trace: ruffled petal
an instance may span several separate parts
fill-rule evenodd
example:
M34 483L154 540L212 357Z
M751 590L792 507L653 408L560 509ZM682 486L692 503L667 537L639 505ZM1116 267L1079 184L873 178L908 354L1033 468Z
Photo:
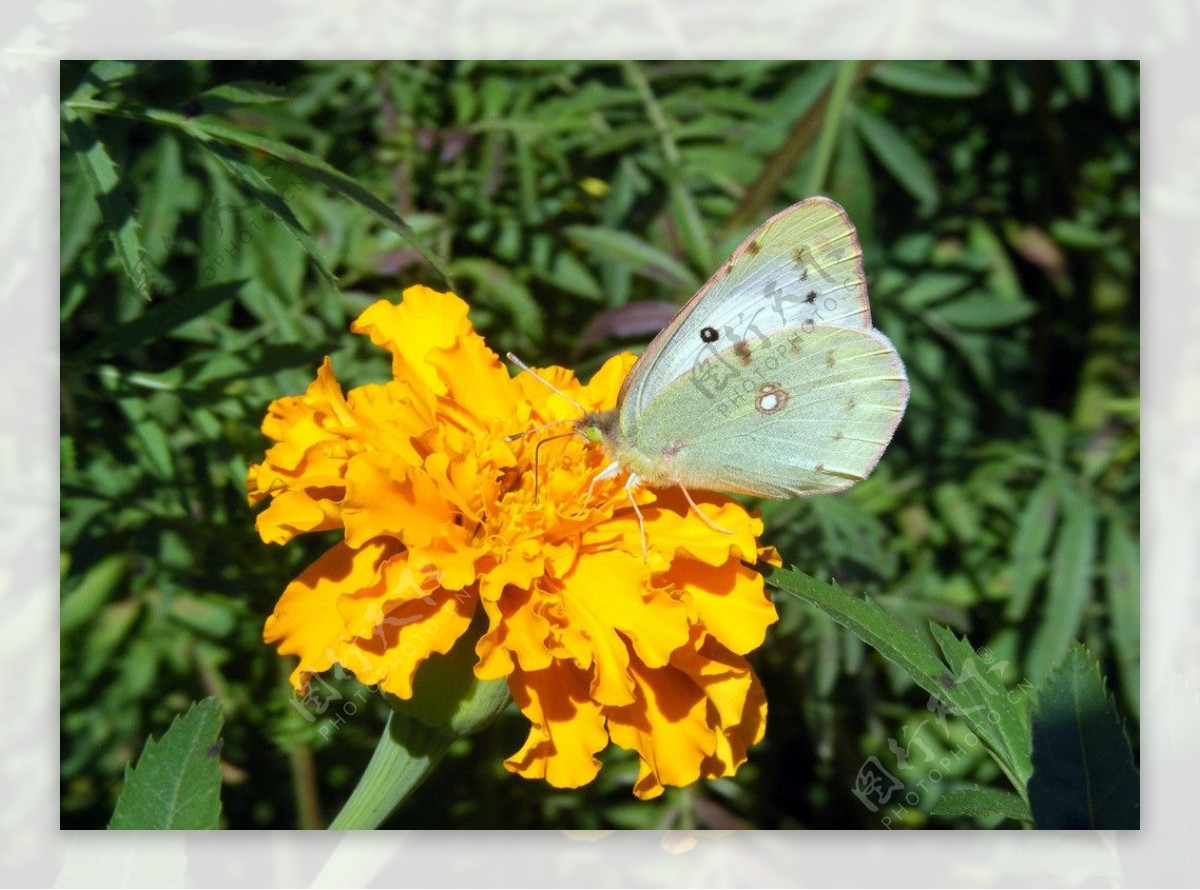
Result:
M544 670L533 672L518 672L514 679L514 700L532 724L527 740L521 749L504 762L506 768L527 778L543 778L556 787L573 788L590 782L599 771L600 761L594 756L609 743L601 706L589 697L587 673L560 662Z
M341 663L351 643L338 611L338 599L346 594L381 590L383 582L380 569L383 562L399 550L396 544L379 539L357 550L342 544L336 545L319 558L286 588L272 615L267 619L263 636L266 643L277 643L280 654L299 656L300 661L290 677L297 690L305 688L309 675L329 669L335 663Z

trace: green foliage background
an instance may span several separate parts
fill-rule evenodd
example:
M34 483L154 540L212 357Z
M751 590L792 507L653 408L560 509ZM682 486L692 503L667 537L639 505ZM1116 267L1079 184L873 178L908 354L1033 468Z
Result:
M61 185L62 827L107 825L127 762L194 700L215 694L224 708L222 817L227 828L313 827L326 823L348 795L370 755L386 712L379 698L336 676L344 722L334 727L295 705L284 680L290 665L261 643L261 626L287 582L331 542L326 538L270 548L258 541L243 489L246 468L268 445L257 428L271 399L303 391L326 353L347 386L387 377L387 359L347 329L362 308L413 283L446 286L428 258L439 257L489 344L535 363L571 364L586 377L613 351L647 342L654 330L630 330L622 342L580 332L629 301L685 299L755 224L800 197L823 192L844 204L860 231L876 323L905 356L913 386L908 414L874 477L843 495L762 504L768 535L790 565L870 596L923 636L931 620L964 635L1012 690L1039 684L1079 639L1099 662L1138 750L1139 70L1136 63L698 62L630 63L166 63L64 63ZM897 745L924 767L920 802L891 813L891 826L1013 826L996 816L932 816L940 800L964 787L1000 785L996 764L902 674L823 614L790 597L776 596L782 618L755 659L771 704L767 736L737 775L638 803L629 792L637 761L614 749L595 784L568 792L512 776L499 765L524 739L525 720L513 710L483 734L462 740L388 827L881 827L881 818L851 793L867 757L898 773Z

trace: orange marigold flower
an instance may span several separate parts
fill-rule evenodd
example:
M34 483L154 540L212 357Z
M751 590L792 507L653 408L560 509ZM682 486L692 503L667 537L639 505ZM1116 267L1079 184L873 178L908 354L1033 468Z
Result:
M748 565L771 551L756 544L762 523L735 501L716 494L702 498L720 533L694 514L679 491L639 489L648 553L620 478L588 485L608 461L601 449L571 435L543 448L535 482L534 450L539 434L507 442L508 435L577 416L577 409L527 373L513 377L469 324L466 304L456 296L413 286L398 305L379 300L352 327L392 353L392 381L341 391L327 358L305 395L273 402L261 429L276 442L246 478L251 504L271 499L256 521L262 539L281 544L304 532L343 528L345 537L288 586L264 629L264 640L300 660L290 680L302 692L312 675L338 665L403 700L412 696L415 672L430 655L448 652L481 609L487 626L475 645L477 678L506 680L513 699L532 725L527 741L504 765L511 771L568 788L590 782L601 766L595 755L611 741L641 757L635 794L655 798L664 788L733 773L765 731L766 701L759 682L745 659L777 617L759 574ZM610 408L634 357L614 357L584 386L561 367L540 374L589 410Z

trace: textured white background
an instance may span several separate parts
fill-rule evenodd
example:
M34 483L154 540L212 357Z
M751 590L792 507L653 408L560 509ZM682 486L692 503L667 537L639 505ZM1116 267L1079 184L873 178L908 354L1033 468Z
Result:
M563 5L547 0L415 0L403 3L214 0L177 6L164 0L53 0L38 4L6 4L0 29L0 474L0 883L11 886L515 886L1200 886L1197 815L1200 798L1200 605L1195 594L1200 578L1200 298L1200 11L1199 0L1152 0L1142 3L1065 0L894 0L889 4L824 0L619 0ZM687 840L653 833L613 835L413 833L298 836L294 833L120 834L57 831L57 417L58 63L60 58L631 57L801 57L813 53L828 57L922 57L1139 58L1143 59L1145 428L1143 507L1143 829L1137 833L745 833Z

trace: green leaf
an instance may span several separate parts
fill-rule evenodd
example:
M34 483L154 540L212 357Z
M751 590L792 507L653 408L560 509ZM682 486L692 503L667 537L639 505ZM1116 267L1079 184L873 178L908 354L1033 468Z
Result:
M1046 476L1037 486L1027 500L1012 538L1010 563L1013 567L1008 603L1005 610L1005 617L1011 621L1019 620L1026 614L1035 585L1044 575L1047 569L1046 550L1058 519L1060 492L1060 482L1056 477Z
M113 354L123 354L140 345L160 339L193 319L200 317L237 295L243 286L242 281L205 287L193 292L178 294L167 301L161 302L128 322L113 327L101 337L77 352L72 361L85 362L97 357Z
M823 584L799 571L776 569L765 573L769 584L819 608L911 678L930 695L929 709L962 717L988 749L1016 789L1025 790L1025 777L1020 775L1025 763L1008 734L1010 721L1007 715L1004 733L990 722L992 710L1003 708L1003 700L1008 694L995 680L986 691L975 686L972 676L961 676L961 685L952 673L964 674L966 661L963 656L959 666L947 666L911 628L901 624L867 597L850 596L835 584ZM985 693L990 696L984 709L978 708Z
M184 717L177 716L160 741L149 738L135 767L126 766L123 789L108 827L115 830L146 829L217 829L221 810L219 793L221 780L218 738L222 724L221 709L216 699L210 697L192 706Z
M1083 221L1071 219L1056 219L1049 224L1049 234L1064 247L1080 250L1110 250L1114 244L1114 236L1110 233L1098 230L1093 225Z
M986 788L953 789L941 797L931 811L931 815L948 816L965 816L977 818L985 818L998 816L1024 822L1033 822L1033 817L1028 803L1015 793L1007 790Z
M370 211L403 237L453 288L453 282L446 270L443 261L427 247L408 224L391 207L346 175L315 156L294 147L265 138L245 133L210 119L190 121L184 129L193 135L203 134L277 159L295 170L305 173Z
M1131 703L1136 714L1139 706L1140 654L1140 550L1136 536L1132 534L1116 519L1109 521L1105 545L1104 586L1112 639L1121 675L1121 689Z
M1081 625L1085 609L1091 599L1097 528L1096 510L1091 502L1077 495L1064 498L1064 520L1057 539L1051 567L1047 596L1041 622L1034 634L1026 664L1030 679L1038 684L1045 678L1050 668L1066 654Z
M78 165L66 164L60 168L60 274L65 275L87 246L92 243L94 230L102 218L91 183L85 181L84 176ZM68 300L64 299L61 320L66 321L75 307L71 307Z
M668 184L670 215L686 253L697 267L703 269L716 268L712 252L712 244L692 193L675 177Z
M981 739L1006 767L1005 771L1014 781L1014 787L1023 791L1031 771L1030 756L1030 723L1023 693L1007 691L1001 675L1009 663L983 657L964 639L958 637L944 627L931 624L931 631L951 670L951 684L955 703Z
M901 91L922 95L952 98L960 98L978 95L983 89L982 85L969 75L942 62L912 61L888 61L877 64L871 71L872 78L885 85Z
M1036 312L1036 304L1024 299L1016 300L999 299L994 293L975 292L930 310L943 323L964 330L988 330L1012 326L1026 320Z
M515 277L511 271L503 265L484 258L468 257L453 261L449 267L455 275L475 283L488 304L499 307L511 316L514 328L522 332L534 343L540 342L544 335L544 329L541 308L533 297L528 287Z
M99 113L118 114L177 128L202 142L210 138L265 155L317 180L373 213L405 239L446 281L453 290L454 285L443 261L425 245L409 225L387 204L345 174L313 155L285 143L239 130L211 117L190 118L182 114L154 109L133 109L100 102L86 101L65 106Z
M66 635L94 618L105 603L109 601L113 592L128 570L130 560L127 554L119 553L106 556L90 568L77 586L62 598L60 610L60 634Z
M861 240L869 239L874 225L876 196L875 185L862 140L847 120L839 132L830 174L830 193L837 195L841 204L854 221Z
M937 181L929 164L917 149L897 128L884 118L857 104L850 107L851 118L860 134L877 159L908 192L920 202L922 212L929 212L936 208L938 201Z
M769 584L818 608L857 636L902 670L923 688L935 694L944 691L939 678L945 674L946 666L928 646L909 628L901 624L870 598L851 596L835 584L824 584L798 570L773 569L765 574Z
M568 250L560 250L554 257L548 268L534 266L542 278L557 287L588 300L599 301L603 300L604 294L599 283L588 267L573 253Z
M196 114L211 113L227 110L233 108L286 101L291 97L286 90L271 84L249 80L225 83L205 91L195 99L201 105Z
M151 298L148 256L141 242L138 224L132 208L121 189L120 177L115 164L93 130L80 118L63 107L63 126L68 138L68 143L79 163L101 211L101 217L124 273L137 292L148 302Z
M195 184L188 179L185 173L180 140L174 133L164 133L147 154L151 171L139 194L139 217L147 235L145 244L152 261L159 267L165 266L176 249L177 234L185 204Z
M140 66L144 66L148 63L119 60L100 60L91 65L87 72L70 96L73 101L89 98L104 89L117 86L137 73Z
M1081 101L1087 99L1091 91L1091 63L1083 60L1056 60L1055 64L1059 70L1062 79L1068 90L1074 98Z
M962 272L933 270L918 275L911 284L903 289L898 296L898 302L904 307L913 311L935 304L961 293L972 283L972 276Z
M658 277L664 277L673 284L684 290L697 288L699 282L696 276L685 266L671 256L629 233L596 226L567 226L566 233L573 241L600 258L622 264L642 273Z
M1096 63L1100 70L1101 79L1110 110L1117 119L1126 119L1138 104L1139 96L1139 79L1136 69L1131 70L1124 62L1115 60L1101 60Z
M281 222L296 239L324 277L336 287L337 280L318 251L307 230L278 191L251 164L224 145L209 139L202 139L201 143L250 194Z
M931 695L930 708L961 717L984 743L1019 793L1023 792L1027 775L1028 748L1021 752L1019 738L1015 738L1015 720L1006 709L1000 714L1006 729L1000 730L992 722L992 713L1010 707L1007 692L994 680L985 691L974 677L966 676L969 647L965 642L945 646L957 663L949 666L910 628L900 623L869 598L850 596L834 584L823 584L797 570L771 569L763 573L769 584L816 607L853 633L897 667ZM943 638L955 639L946 631L941 631Z
M1056 668L1038 693L1033 715L1033 772L1028 788L1031 808L1036 826L1041 829L1136 829L1140 827L1139 781L1128 738L1096 665L1082 645L1075 643L1063 663Z
M199 633L218 639L225 638L236 629L237 614L233 606L229 601L213 595L202 597L187 595L180 595L172 600L166 614L179 623Z

